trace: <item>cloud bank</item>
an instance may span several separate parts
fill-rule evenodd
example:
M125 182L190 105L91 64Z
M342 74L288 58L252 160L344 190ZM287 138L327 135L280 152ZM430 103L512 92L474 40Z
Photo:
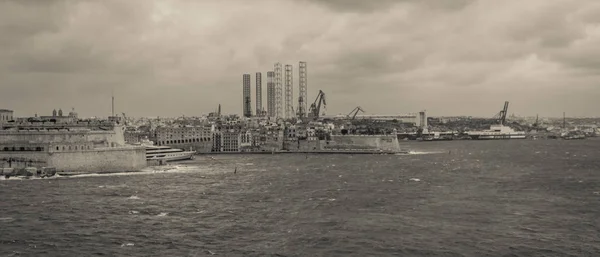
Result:
M560 116L564 110L570 115L598 116L600 93L600 4L592 0L562 0L494 1L486 0L430 1L402 0L363 1L359 0L154 1L146 0L111 1L61 0L27 1L7 0L0 3L0 108L14 109L17 115L49 114L53 108L75 109L83 116L106 116L110 114L110 96L114 91L117 111L133 116L191 116L213 111L222 103L224 112L242 114L242 73L269 72L275 62L294 65L294 96L297 97L297 61L308 62L308 101L313 101L319 89L328 95L328 114L347 113L359 104L369 113L407 113L427 109L430 115L460 115L493 116L507 99L511 104L509 112L524 115Z

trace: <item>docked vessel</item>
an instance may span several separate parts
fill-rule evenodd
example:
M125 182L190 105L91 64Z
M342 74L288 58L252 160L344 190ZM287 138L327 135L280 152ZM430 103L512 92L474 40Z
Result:
M560 136L564 139L567 140L577 140L586 139L586 136L584 134L578 133L564 133Z
M522 131L516 131L510 127L502 125L492 125L489 130L467 132L467 135L472 139L479 140L502 139L526 139L526 133Z
M453 140L453 134L448 132L443 133L443 134L439 132L429 132L431 133L424 134L419 138L417 138L417 140L426 141L444 141Z
M510 102L506 101L504 107L496 116L500 124L495 125L491 125L489 130L467 132L467 135L472 139L479 140L502 139L524 139L527 137L525 132L521 131L516 131L510 127L504 125L506 118L509 103Z
M153 160L166 162L193 159L197 151L187 151L180 149L173 148L168 146L158 146L154 145L152 141L143 140L141 144L146 148L146 160L149 161Z

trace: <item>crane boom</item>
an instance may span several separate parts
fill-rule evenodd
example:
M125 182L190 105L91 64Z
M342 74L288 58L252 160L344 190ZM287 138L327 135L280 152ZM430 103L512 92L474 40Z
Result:
M309 112L313 117L315 120L319 118L319 115L321 110L321 106L326 107L326 103L325 94L323 91L319 90L319 92L314 102L311 104Z
M505 123L508 109L509 103L508 101L505 101L505 103L502 113L500 124L503 125Z
M353 121L357 115L359 111L364 113L364 110L359 106L355 107L347 116L347 117L352 119Z
M506 118L508 110L509 103L510 102L506 101L505 102L503 109L497 114L493 117L501 124L499 125L504 125L505 121L506 123Z

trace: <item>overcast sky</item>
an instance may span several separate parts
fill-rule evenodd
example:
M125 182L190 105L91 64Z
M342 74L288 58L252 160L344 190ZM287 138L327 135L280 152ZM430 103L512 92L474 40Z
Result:
M349 113L357 104L372 114L412 113L426 108L430 116L455 115L492 116L501 109L505 100L512 102L508 112L520 115L562 116L562 112L575 116L600 116L600 1L594 0L246 0L195 0L185 1L119 0L78 1L58 0L2 0L0 4L0 108L15 109L15 115L49 115L54 107L68 111L73 107L83 116L106 116L110 114L111 90L116 95L116 111L131 116L191 116L215 111L219 102L226 113L242 113L242 73L252 73L254 95L254 72L263 72L263 103L266 107L266 73L277 62L294 65L294 99L298 96L298 61L308 62L308 101L313 102L319 89L327 94L327 114Z

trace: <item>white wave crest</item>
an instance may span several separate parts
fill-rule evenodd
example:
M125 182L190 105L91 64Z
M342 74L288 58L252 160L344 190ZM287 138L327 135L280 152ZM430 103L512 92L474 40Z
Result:
M451 153L448 151L411 151L407 154L415 155L432 154L436 154Z

